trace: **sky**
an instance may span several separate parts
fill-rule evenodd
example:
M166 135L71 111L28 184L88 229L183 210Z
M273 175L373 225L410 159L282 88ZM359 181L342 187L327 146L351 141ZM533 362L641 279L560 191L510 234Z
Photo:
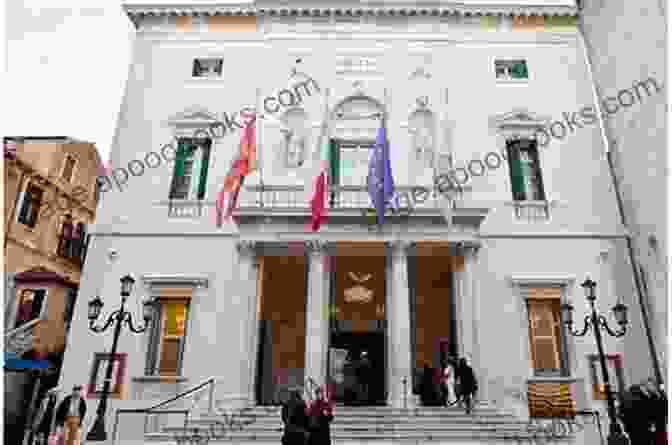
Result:
M3 109L0 130L3 136L67 136L95 143L103 161L108 159L129 67L134 28L121 9L121 0L9 0L4 3L4 27L5 43L3 53L4 82L2 97Z

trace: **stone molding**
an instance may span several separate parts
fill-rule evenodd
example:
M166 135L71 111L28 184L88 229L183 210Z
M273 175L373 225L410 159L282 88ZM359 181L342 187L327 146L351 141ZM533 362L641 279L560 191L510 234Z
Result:
M314 17L335 16L339 17L384 16L448 16L452 15L471 16L578 16L578 10L576 5L504 5L500 6L488 5L467 5L451 2L442 7L421 7L410 1L401 2L396 6L392 7L365 5L359 5L355 7L343 7L333 0L326 4L323 2L305 5L301 7L289 7L282 5L267 7L260 7L256 5L143 5L123 5L124 10L131 21L137 26L144 16L227 16Z
M236 242L236 249L240 255L252 255L256 253L257 247L259 247L257 242L246 240Z
M143 283L149 288L165 286L186 285L196 288L207 288L209 284L209 278L204 276L188 275L175 275L153 274L147 274L142 276Z
M385 244L388 249L390 249L393 255L408 255L412 254L412 250L415 243L411 241L403 240L397 240L393 241L386 241Z

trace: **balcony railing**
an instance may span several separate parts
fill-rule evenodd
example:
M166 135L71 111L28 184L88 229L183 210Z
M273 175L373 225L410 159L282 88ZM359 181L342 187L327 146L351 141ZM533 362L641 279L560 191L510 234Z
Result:
M531 222L548 220L550 217L550 211L551 203L547 201L514 201L508 204L514 207L514 214L516 219Z
M309 211L312 194L312 190L300 185L256 185L245 187L239 196L239 206L242 211L247 211L255 209ZM363 186L336 186L328 188L326 207L331 210L359 210L363 212L372 208L367 188ZM408 186L395 187L395 192L401 195L406 195L416 211L438 210L444 207L447 200L449 205L454 206L456 202L462 199L463 192L470 190L466 187L459 191L455 190L443 196L434 188L428 188L426 199L421 202L412 200L414 187ZM202 217L205 213L205 208L215 206L215 201L177 200L161 201L159 205L168 205L168 216L172 218L185 218L192 219ZM406 199L400 199L401 215L408 214L408 204Z

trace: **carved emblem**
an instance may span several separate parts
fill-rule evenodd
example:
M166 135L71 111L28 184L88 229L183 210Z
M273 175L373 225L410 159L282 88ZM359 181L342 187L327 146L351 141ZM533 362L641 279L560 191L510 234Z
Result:
M344 291L345 302L350 303L354 302L361 303L367 303L373 300L373 291L366 288L360 285L357 285Z

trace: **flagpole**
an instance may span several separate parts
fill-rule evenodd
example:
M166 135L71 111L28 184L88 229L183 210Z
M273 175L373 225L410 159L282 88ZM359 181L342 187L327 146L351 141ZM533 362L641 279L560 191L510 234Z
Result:
M261 187L260 196L260 206L264 208L264 183L263 168L264 160L262 140L262 124L259 118L261 107L261 88L257 87L256 90L255 115L255 124L257 151L257 163L259 171L260 187Z

